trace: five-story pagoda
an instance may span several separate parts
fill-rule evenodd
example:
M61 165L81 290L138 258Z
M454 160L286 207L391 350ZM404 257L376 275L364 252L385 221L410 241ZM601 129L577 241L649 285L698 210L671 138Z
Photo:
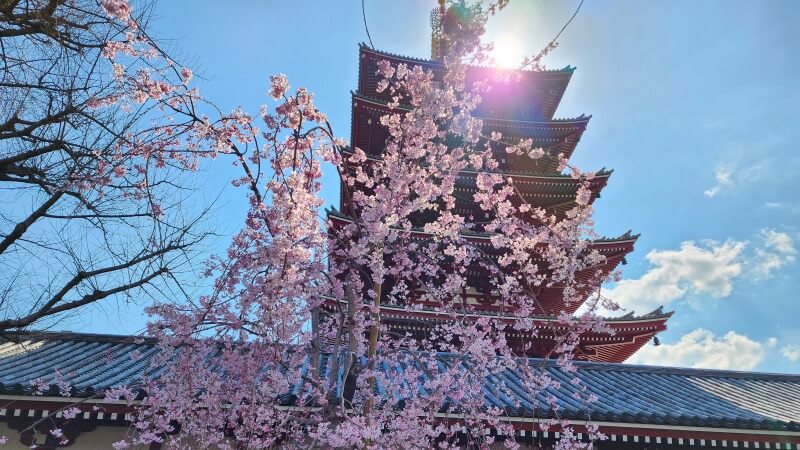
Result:
M467 73L467 82L489 80L491 88L472 115L482 119L485 135L495 131L512 140L530 139L535 147L547 150L546 156L536 159L512 154L502 155L500 169L504 176L512 178L514 185L529 204L561 217L574 207L578 190L583 182L559 171L559 154L567 160L571 157L590 120L590 115L560 120L553 117L575 69L569 66L559 70L519 70L500 81L492 74L496 69L485 67L471 67ZM351 147L363 150L369 158L379 159L390 133L380 122L380 117L409 106L391 104L391 96L380 88L379 61L387 61L393 65L420 66L441 78L445 67L441 61L442 44L438 29L450 13L441 9L434 12L432 23L434 30L431 60L412 58L379 51L362 44L359 50L358 86L352 97ZM658 333L666 329L666 322L671 315L659 309L639 317L632 314L605 320L612 333L589 332L581 336L576 352L577 359L606 362L623 362ZM573 314L592 292L589 287L578 293L581 301L565 301L564 286L554 285L541 287L537 293L538 312L532 316L534 332L510 331L507 335L508 344L516 351L532 357L550 356L564 327L552 318L562 313ZM381 324L398 334L422 338L428 336L432 326L454 318L412 293L403 305L381 302L380 311ZM493 295L485 272L468 271L468 285L459 296L466 309L460 318L477 319L486 315L510 325L520 318L505 315L497 295ZM611 274L633 249L638 236L628 232L618 237L593 240L592 245L605 259L601 266L583 270L576 275L587 281L599 271L604 275ZM476 173L466 170L459 173L455 212L473 221L485 214L474 200ZM360 212L351 210L348 190L342 185L339 211L329 211L328 219L334 228L350 223ZM603 169L595 173L588 185L592 202L599 197L613 171ZM477 234L468 237L476 246L487 245L488 236ZM340 306L330 300L322 306L328 314ZM430 238L421 229L413 235L421 241Z

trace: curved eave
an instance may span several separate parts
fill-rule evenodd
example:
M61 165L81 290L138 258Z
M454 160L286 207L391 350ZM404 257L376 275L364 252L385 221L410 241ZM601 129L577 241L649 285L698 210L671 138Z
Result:
M360 53L372 55L389 60L394 63L402 63L427 66L439 68L444 68L443 62L427 59L407 56L379 50L370 47L365 43L359 43ZM561 69L531 70L511 70L517 72L539 74L558 74L571 76L577 68L569 65ZM486 65L469 66L469 67L499 70L504 70L508 71L508 69L501 69Z
M549 315L535 315L528 317L509 316L501 313L459 312L454 317L448 312L422 308L418 309L387 305L379 305L383 317L389 317L413 319L426 319L440 321L454 320L464 318L473 319L488 318L508 323L531 319L537 327L546 328L566 328L566 325L558 323L557 317ZM649 327L664 324L675 312L664 313L660 308L644 316L633 317L603 318L608 326L616 331L631 330L635 331ZM326 303L336 305L334 304L346 305L348 302L330 297L324 297ZM363 309L368 310L370 305L364 304Z
M548 185L554 185L565 186L571 188L565 192L575 193L583 181L588 181L592 190L599 189L607 184L607 182L614 170L601 169L595 173L593 179L589 180L579 179L574 178L566 174L548 174L501 172L480 172L472 170L464 170L459 173L459 177L468 178L475 178L480 173L484 173L492 175L500 175L509 177L513 179L516 185L518 183L523 186Z
M604 238L592 241L591 246L602 252L615 250L620 247L628 245L632 246L638 239L641 235L628 232L617 238ZM335 222L343 224L348 224L353 223L352 218L342 214L330 207L325 213ZM480 241L490 241L491 235L487 233L471 233L462 235L469 240ZM416 229L406 230L412 237L424 239L430 238L436 235L420 229Z
M573 178L571 175L559 173L544 173L529 171L506 170L495 172L481 172L473 170L463 170L458 173L469 176L477 176L478 173L494 174L512 178L515 180L523 180L523 182L542 182L575 185L581 180ZM593 173L593 180L588 180L592 185L599 184L605 185L615 170L603 168ZM367 154L365 158L369 161L381 161L380 155L375 155ZM349 155L355 154L350 147L343 149L342 153Z
M485 124L495 125L502 127L511 127L550 130L555 128L570 131L585 130L592 117L591 115L581 114L580 116L568 118L555 118L548 120L529 120L509 119L490 117L475 115L473 117L483 120ZM363 94L355 91L351 91L351 95L354 103L366 104L385 112L402 111L410 111L412 107L404 104L400 104L394 107L389 106L389 102L385 100Z

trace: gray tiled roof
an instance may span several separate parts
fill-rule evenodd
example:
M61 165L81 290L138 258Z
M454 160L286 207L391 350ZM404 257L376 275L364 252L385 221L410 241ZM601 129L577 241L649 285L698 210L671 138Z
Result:
M689 426L800 431L800 375L789 375L643 366L606 363L578 363L578 375L592 393L600 399L590 407L591 418L595 421ZM88 396L109 387L135 383L147 367L149 358L156 352L152 340L136 340L132 337L68 333L23 333L9 336L17 342L0 341L0 395L22 395L30 392L30 381L37 378L52 380L56 368L73 387L73 396ZM575 389L570 382L571 377L552 364L543 364L541 360L531 359L530 364L540 365L554 378L561 381L561 388L554 393L559 400L562 417L582 419L588 415L585 407L571 397ZM511 416L530 416L533 405L527 397L510 398L486 388L486 405L504 408ZM491 383L503 383L512 390L520 384L519 374L508 370ZM548 415L546 407L540 405L537 416ZM57 388L53 387L46 395L58 395Z

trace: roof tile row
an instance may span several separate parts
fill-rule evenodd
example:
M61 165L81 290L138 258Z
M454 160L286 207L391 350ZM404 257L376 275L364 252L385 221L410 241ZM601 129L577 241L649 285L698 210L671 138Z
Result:
M531 358L528 363L539 367L561 383L559 388L551 392L558 400L562 417L628 423L800 431L800 375L790 375L644 366L604 363L578 363L578 376L589 391L599 398L589 409L573 397L578 388L571 383L572 375L565 373L554 364ZM31 380L40 379L52 382L56 369L73 387L72 397L93 396L109 387L135 384L147 369L151 375L159 373L149 368L149 360L157 350L152 340L140 340L133 337L71 333L30 333L10 334L0 345L0 395L24 395L31 392ZM508 370L487 380L484 390L486 405L502 408L513 416L550 415L544 392L536 399L527 398L519 373ZM453 359L445 353L438 357L444 366ZM58 395L58 388L53 385L46 395Z

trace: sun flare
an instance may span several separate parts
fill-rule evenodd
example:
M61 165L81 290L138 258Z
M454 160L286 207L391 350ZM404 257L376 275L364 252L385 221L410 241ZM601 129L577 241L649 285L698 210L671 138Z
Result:
M525 55L521 46L517 39L512 36L505 35L497 38L494 42L494 47L491 54L495 65L505 68L512 68L520 66Z

